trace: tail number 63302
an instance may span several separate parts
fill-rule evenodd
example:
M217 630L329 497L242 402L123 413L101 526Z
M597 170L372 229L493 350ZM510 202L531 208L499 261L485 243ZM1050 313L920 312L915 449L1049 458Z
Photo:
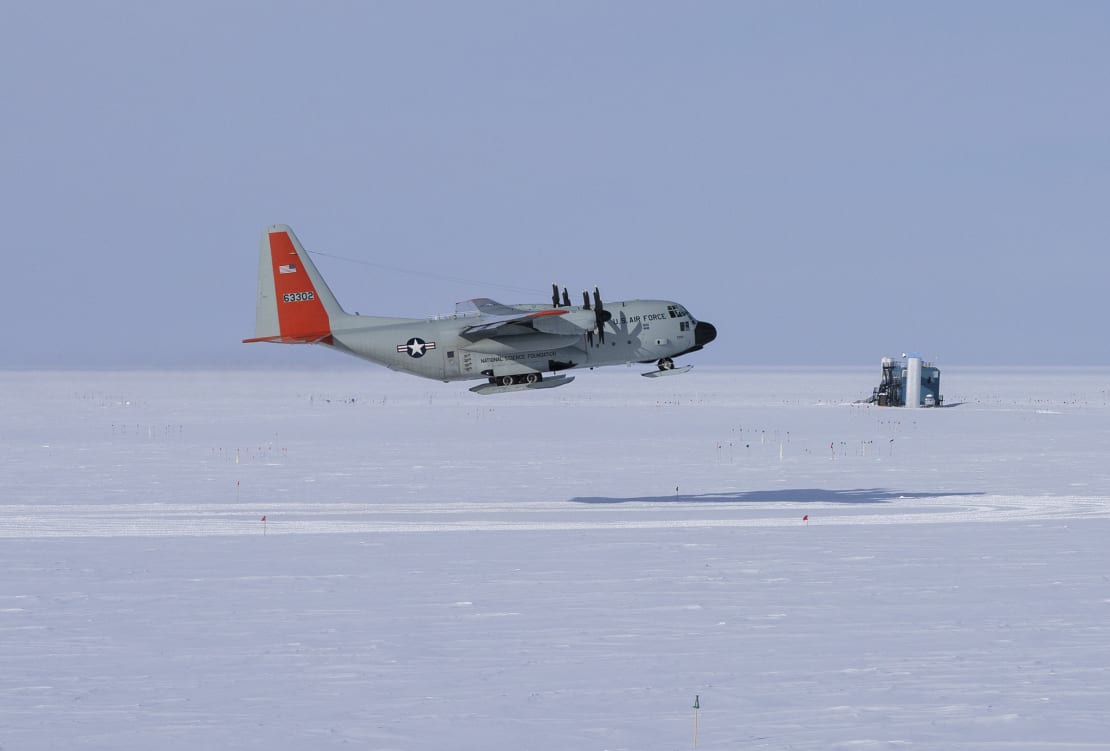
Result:
M283 302L287 303L292 302L310 301L315 299L314 293L311 291L306 291L304 292L299 292L285 293L283 296Z

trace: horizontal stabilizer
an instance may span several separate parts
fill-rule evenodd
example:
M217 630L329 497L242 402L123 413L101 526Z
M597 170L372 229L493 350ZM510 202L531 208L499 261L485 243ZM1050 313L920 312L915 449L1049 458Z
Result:
M274 343L297 344L333 344L332 333L327 333L293 336L273 336L249 338L242 340L242 343L270 342Z

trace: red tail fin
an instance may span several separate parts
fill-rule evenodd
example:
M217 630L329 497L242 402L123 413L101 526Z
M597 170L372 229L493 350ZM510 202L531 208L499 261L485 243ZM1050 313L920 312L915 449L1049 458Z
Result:
M264 233L260 250L258 299L256 315L256 336L243 342L265 341L287 343L331 343L331 328L329 312L342 312L314 265L290 228L283 225L276 225Z

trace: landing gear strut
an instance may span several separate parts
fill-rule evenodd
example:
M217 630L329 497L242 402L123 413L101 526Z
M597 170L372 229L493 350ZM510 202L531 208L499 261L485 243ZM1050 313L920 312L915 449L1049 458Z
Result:
M659 370L664 371L671 370L675 367L673 359L669 357L665 357L658 360L657 365Z

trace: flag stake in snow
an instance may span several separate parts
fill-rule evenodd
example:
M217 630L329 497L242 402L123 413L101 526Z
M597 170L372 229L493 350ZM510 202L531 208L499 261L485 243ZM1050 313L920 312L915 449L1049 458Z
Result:
M700 707L700 699L699 695L695 695L695 702L693 706L694 712L694 724L693 747L695 750L697 746L698 718L698 711Z
M805 514L802 519L806 526L808 527L808 523L809 519L808 514Z
M263 525L264 535L266 534L267 528L267 518L268 517L264 516L260 518Z

